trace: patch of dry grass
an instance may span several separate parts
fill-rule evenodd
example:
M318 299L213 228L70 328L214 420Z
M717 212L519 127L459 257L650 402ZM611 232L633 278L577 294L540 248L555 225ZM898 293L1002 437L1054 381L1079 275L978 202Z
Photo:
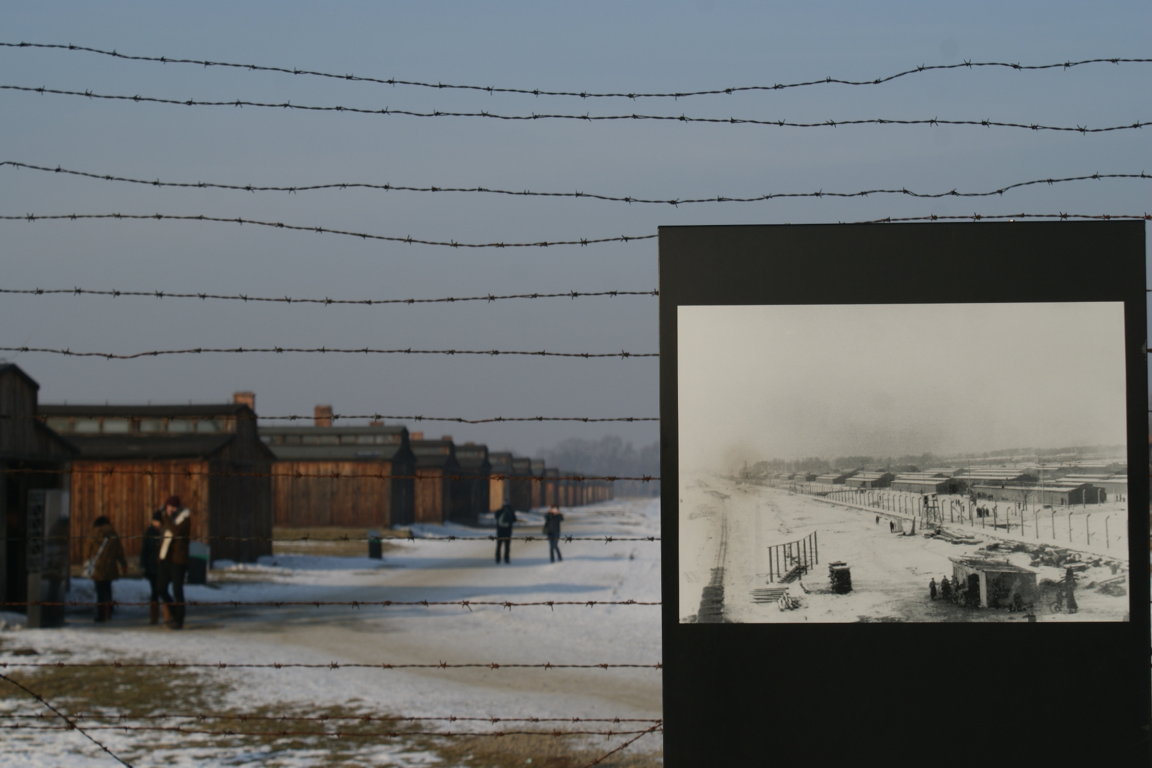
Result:
M599 758L628 741L632 736L613 736L595 749L580 737L559 735L542 730L540 734L464 735L472 726L467 723L447 724L404 719L368 709L362 702L323 706L287 704L267 705L243 711L222 705L227 694L244 681L212 672L162 666L132 667L130 658L120 658L121 666L70 667L2 668L0 672L34 692L95 738L106 743L109 733L131 733L130 746L116 751L129 762L154 760L159 751L193 752L226 762L231 755L259 756L262 766L300 766L303 754L325 766L364 766L382 745L392 745L396 751L432 753L452 768L582 768L594 763L602 768L657 768L662 765L657 735L642 736L636 743L595 763ZM19 687L0 680L0 727L36 729L68 726ZM69 653L42 654L22 644L19 635L0 636L0 650L11 657L46 664L68 661Z
M368 553L368 530L361 528L335 527L286 527L276 526L273 531L273 554L278 555L310 555L344 557L366 557ZM388 539L402 539L408 536L407 531L382 530L377 532L382 540L382 549L385 556L390 549L397 548L398 544L389 543Z

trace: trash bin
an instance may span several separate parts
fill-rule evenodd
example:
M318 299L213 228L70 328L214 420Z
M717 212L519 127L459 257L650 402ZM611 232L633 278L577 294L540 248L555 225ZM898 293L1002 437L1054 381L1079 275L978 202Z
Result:
M378 531L369 531L368 536L368 557L374 559L382 559L382 540Z
M187 584L207 584L207 577L210 558L209 547L201 542L189 542L189 558L187 576Z

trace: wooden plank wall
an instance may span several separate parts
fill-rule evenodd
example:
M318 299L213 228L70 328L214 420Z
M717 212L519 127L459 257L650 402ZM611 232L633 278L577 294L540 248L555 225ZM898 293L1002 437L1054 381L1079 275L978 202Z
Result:
M324 526L386 528L392 526L392 461L280 461L273 465L273 507L275 524L296 527Z
M193 511L192 536L194 540L203 540L210 535L205 505L209 502L207 463L198 460L176 461L119 461L113 462L91 461L75 461L72 465L70 507L73 542L70 555L73 563L83 563L94 520L101 515L107 516L122 539L126 555L131 565L138 558L141 541L140 537L150 521L152 512L160 507L168 496L175 494Z

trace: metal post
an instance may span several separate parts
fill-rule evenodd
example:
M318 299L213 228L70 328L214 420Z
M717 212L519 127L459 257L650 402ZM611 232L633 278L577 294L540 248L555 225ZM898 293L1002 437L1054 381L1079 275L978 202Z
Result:
M819 563L818 554L818 532L814 531L812 534L814 553L815 552L814 563Z
M1089 523L1090 523L1091 514L1086 514L1085 516L1086 546L1090 545L1090 535L1091 537L1090 527Z

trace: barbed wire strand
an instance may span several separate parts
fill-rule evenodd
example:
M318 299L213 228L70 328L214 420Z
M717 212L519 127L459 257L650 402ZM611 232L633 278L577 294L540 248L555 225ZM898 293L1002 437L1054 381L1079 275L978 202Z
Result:
M383 355L454 356L508 356L582 358L586 359L607 358L657 358L660 354L653 352L561 352L542 350L485 350L392 348L394 349L319 347L310 348L292 347L200 347L180 349L150 350L132 353L122 353L79 351L63 348L21 346L17 347L0 347L0 352L51 354L72 357L90 357L114 360L129 360L167 356L211 354L262 354L266 353L285 354Z
M167 470L160 470L122 466L106 466L102 468L75 466L69 468L23 467L0 465L0 474L17 475L99 475L103 476L128 475L195 478L202 477L258 478L327 479L346 479L350 478L392 480L426 479L418 474L397 474L378 472L353 472L337 470L328 472L308 473L299 470L262 472L252 471L197 469L191 466L173 467ZM608 481L627 480L645 482L659 482L661 477L650 475L634 476L583 474L570 474L548 479L552 480L589 481ZM448 480L475 480L477 475L449 474L439 476ZM506 480L517 476L505 475ZM85 461L81 458L72 461Z
M327 235L334 235L365 240L466 249L539 248L562 246L586 246L613 242L627 243L639 240L650 240L658 238L656 234L635 236L627 235L550 241L470 243L452 240L442 241L417 238L409 236L394 236L335 229L318 226L295 225L277 221L267 221L238 217L219 217L200 214L186 215L177 214L69 213L65 214L40 214L0 215L0 221L18 221L37 222L48 221L115 220L136 221L143 220L227 223Z
M591 600L579 601L561 601L551 600L520 602L501 600L480 601L474 600L441 601L423 600L398 601L394 600L366 601L347 600L343 601L249 601L229 600L205 601L185 600L182 605L200 608L228 608L251 607L290 608L312 607L316 608L334 606L358 608L423 607L433 608L442 607L456 607L471 610L475 607L497 607L507 609L526 607L584 607L588 608L630 606L654 607L663 605L660 601L645 601L629 599L610 601ZM81 601L0 601L0 607L8 608L37 606L46 607L91 607L97 604L94 600ZM110 606L140 607L149 605L149 601L110 601Z
M333 73L297 68L161 56L129 55L115 51L71 44L16 42L0 42L0 47L14 48L62 50L96 54L131 61L192 65L208 68L230 68L258 72L267 72L391 86L401 86L440 90L460 90L518 95L572 97L583 99L680 99L697 96L730 95L743 92L772 91L826 85L875 86L913 75L952 70L971 70L981 68L998 68L1019 71L1064 70L1095 64L1109 63L1114 65L1152 62L1152 59L1105 57L1036 65L1023 65L1017 62L976 62L969 60L954 64L936 65L922 65L892 74L857 80L829 76L812 80L766 85L733 86L703 90L663 92L604 92L551 90L436 82Z
M591 768L602 763L610 757L623 751L642 738L653 733L660 732L663 730L662 724L650 728L630 738L615 748L586 764L583 768Z
M86 726L89 731L99 730L124 732L173 733L183 735L209 735L221 737L270 736L283 738L292 737L358 738L386 738L393 739L420 736L429 736L445 738L474 738L480 736L498 738L513 736L528 736L562 738L581 736L597 736L608 737L646 735L652 728L640 730L490 730L486 731L408 730L395 731L364 729L360 730L319 730L279 729L241 730L233 728L208 729L174 725L161 726L149 725L121 725L107 724ZM69 731L70 727L15 723L4 726L8 731Z
M153 96L96 93L91 90L80 91L0 83L0 90L103 100L196 107L223 107L269 109L381 116L399 116L421 118L473 118L506 121L568 121L597 122L642 121L677 122L685 124L736 125L777 128L796 128L809 129L866 126L963 126L1088 134L1097 134L1140 129L1152 122L1137 120L1130 123L1091 128L1086 125L1067 126L992 120L993 119L889 118L828 119L804 122L781 119L765 119L729 117L700 117L684 115L617 114L613 115L534 113L524 115L438 110L426 112L388 107L368 108L339 105L303 105L290 102L262 102L242 99L220 100L179 99Z
M638 723L662 725L662 718L586 717L530 717L468 716L418 716L358 714L342 715L323 714L317 715L263 715L165 712L161 714L146 713L132 714L121 714L105 712L70 712L71 720L86 720L120 721L129 720L191 720L203 722L223 720L266 722L330 721L391 722L435 722L458 723L470 722L494 724L511 723L545 724L550 723L565 723L570 724L593 723L628 724ZM55 719L55 716L45 713L0 713L0 720L36 720Z
M576 299L594 297L650 296L659 297L658 289L640 291L614 290L589 292L585 291L537 292L514 294L494 294L470 296L429 298L369 299L350 299L280 296L253 296L245 294L219 294L204 292L154 291L114 289L87 289L79 287L48 289L38 287L29 289L0 288L2 294L43 296L62 295L68 296L139 297L158 299L182 299L239 301L249 303L315 304L327 306L350 305L370 306L389 305L408 305L477 302L491 303L509 300L532 300L556 298Z
M620 669L638 669L659 670L664 669L662 663L642 664L600 663L578 664L545 662L537 664L488 662L478 663L452 663L444 662L420 664L364 663L341 663L337 662L313 663L190 663L170 661L160 662L12 662L0 661L0 668L7 669L33 668L70 669L114 668L146 669L151 668L174 669L278 669L364 670L441 669L482 669L490 671L532 669L546 670L559 669L609 670ZM441 719L456 721L461 718L415 718L397 717L380 719L397 720L409 720ZM543 722L538 718L516 718L503 721L530 722ZM497 722L492 718L474 718L479 721ZM364 719L356 716L350 716L346 719ZM126 602L113 605L131 605ZM168 717L171 715L158 715L155 717ZM295 717L286 719L306 719ZM325 716L317 719L330 719Z
M99 213L37 214L28 213L17 215L0 215L0 221L53 222L64 221L103 220L140 221L144 220L225 223L347 237L365 240L466 249L541 248L564 246L585 246L612 243L629 243L657 239L658 234L628 235L553 241L468 243L451 240L441 241L334 229L317 226L292 225L283 222L258 220L241 217L219 217L203 215ZM873 224L925 221L983 221L1041 219L1074 220L1152 220L1148 212L1136 214L1092 214L1061 212L1053 213L1021 213L989 214L929 215L898 217L884 217L841 222L839 223Z
M341 420L400 421L422 422L427 421L473 424L529 422L568 422L589 423L612 422L658 422L660 417L635 417L542 416L508 417L503 416L474 418L409 414L401 415L375 413L367 414L334 414L331 417L334 422ZM259 421L314 421L315 414L264 415L258 415ZM11 423L23 421L45 421L45 417L16 414L0 414L0 421Z
M0 672L0 678L27 694L53 713L66 723L66 727L61 730L75 730L121 764L128 768L132 768L131 764L127 762L90 734L87 729L83 728L43 697L23 684Z
M1083 175L1029 180L1010 184L988 191L962 192L955 189L941 192L918 192L905 188L879 188L845 192L823 191L770 193L746 197L727 195L687 198L645 198L632 195L614 195L576 191L566 192L499 189L480 186L470 187L442 186L414 186L385 183L341 182L307 185L278 186L249 184L230 184L215 182L179 182L137 178L37 165L15 161L0 161L0 166L81 177L103 181L143 185L155 188L181 188L227 190L250 192L282 192L291 194L308 191L365 189L370 190L433 193L474 193L524 197L539 197L585 199L613 202L677 206L710 203L748 203L784 199L807 198L858 198L882 195L898 195L923 199L996 197L1017 189L1041 185L1051 186L1059 184L1117 179L1150 179L1152 175L1145 173L1095 173Z
M446 542L450 543L504 540L528 543L549 541L548 537L540 535L502 536L498 537L494 534L465 536L457 535L420 535L411 532L401 536L336 536L330 537L308 536L282 538L265 536L214 536L196 537L192 540L204 543L227 543L266 542L276 544L294 544L365 543L379 540L385 543ZM660 536L575 536L563 535L558 538L563 543L589 542L602 543L641 542L655 543L661 541ZM44 539L61 543L102 541L105 536L97 534L80 534L66 537L51 536ZM120 541L144 540L149 537L142 535L118 535ZM19 542L28 541L26 536L0 538L0 541Z

